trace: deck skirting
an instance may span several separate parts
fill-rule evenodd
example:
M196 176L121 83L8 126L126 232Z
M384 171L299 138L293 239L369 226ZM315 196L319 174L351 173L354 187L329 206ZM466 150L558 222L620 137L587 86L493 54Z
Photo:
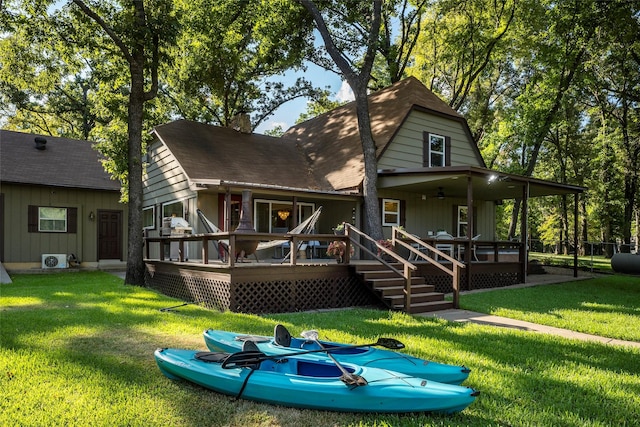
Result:
M261 265L257 267L225 268L214 268L209 265L198 265L157 261L146 261L146 285L168 296L223 311L227 311L258 314L303 311L346 307L380 305L375 297L356 277L352 275L347 265Z

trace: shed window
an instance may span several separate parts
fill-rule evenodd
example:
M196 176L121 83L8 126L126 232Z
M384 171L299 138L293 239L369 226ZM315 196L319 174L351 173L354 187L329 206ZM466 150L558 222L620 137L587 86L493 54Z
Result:
M77 233L77 208L42 206L28 205L28 232L57 233Z
M63 233L67 231L67 208L44 207L40 207L38 214L38 231L43 232L61 232Z
M400 200L392 199L383 199L382 204L382 226L400 226Z

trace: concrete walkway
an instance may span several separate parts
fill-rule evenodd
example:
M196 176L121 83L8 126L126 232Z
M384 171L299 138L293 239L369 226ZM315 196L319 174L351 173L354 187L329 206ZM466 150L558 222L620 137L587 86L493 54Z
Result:
M597 336L549 326L487 314L458 309L452 309L429 313L424 313L424 317L434 317L456 322L465 322L502 327L555 335L567 338L588 341L593 341L615 345L622 345L640 348L640 342L627 341ZM600 274L580 271L576 279L572 274L567 274L567 269L555 269L551 267L545 267L549 274L527 276L527 283L509 286L508 289L563 283L571 281L582 280L604 276ZM493 291L506 288L493 288L464 292L460 295L472 293Z

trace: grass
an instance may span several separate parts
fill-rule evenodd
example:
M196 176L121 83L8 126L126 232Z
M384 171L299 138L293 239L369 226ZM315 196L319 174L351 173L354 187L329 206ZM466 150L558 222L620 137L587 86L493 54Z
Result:
M147 289L123 285L121 280L104 272L13 276L14 284L0 286L0 425L27 426L103 426L110 425L146 426L155 425L188 426L499 426L551 425L576 426L633 425L640 417L640 353L638 349L570 340L548 335L482 325L451 323L441 320L385 311L358 309L328 312L298 313L260 316L217 312L190 305L168 312L159 311L178 302ZM282 323L295 334L305 329L318 329L323 338L348 342L371 342L381 336L393 336L406 344L408 353L433 360L469 366L473 370L466 384L483 392L471 407L456 415L415 414L407 415L349 414L285 408L229 398L185 382L168 380L157 370L152 353L157 347L178 347L204 349L201 332L208 327L246 333L271 334L276 323ZM616 313L618 304L603 297L601 310ZM628 313L630 322L640 323L636 296L635 310ZM507 294L507 290L486 293Z
M593 256L587 255L578 257L578 267L583 270L591 271L591 270L603 272L612 272L611 259L600 255L595 255ZM573 255L567 255L533 252L529 252L529 259L535 259L539 261L544 265L562 267L573 267L574 258Z
M469 310L492 314L580 332L618 339L640 342L640 278L631 276L611 275L589 280L569 282L557 285L549 285L515 289L497 290L463 295L460 300L461 307Z

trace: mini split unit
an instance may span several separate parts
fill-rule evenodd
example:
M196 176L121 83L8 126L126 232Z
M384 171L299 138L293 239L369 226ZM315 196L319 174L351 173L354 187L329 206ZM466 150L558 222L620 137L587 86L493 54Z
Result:
M41 269L55 269L66 268L68 267L67 262L66 254L42 254L42 258Z

